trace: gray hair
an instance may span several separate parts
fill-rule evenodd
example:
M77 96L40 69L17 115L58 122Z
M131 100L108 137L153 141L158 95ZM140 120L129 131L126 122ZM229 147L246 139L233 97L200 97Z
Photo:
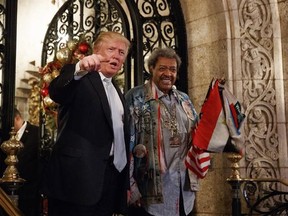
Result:
M152 66L153 69L156 65L159 58L160 57L168 58L171 59L175 59L177 63L177 70L179 70L179 68L182 62L180 57L179 56L175 51L174 49L167 47L165 48L158 48L154 50L153 51L148 59L147 63L148 65L149 71Z

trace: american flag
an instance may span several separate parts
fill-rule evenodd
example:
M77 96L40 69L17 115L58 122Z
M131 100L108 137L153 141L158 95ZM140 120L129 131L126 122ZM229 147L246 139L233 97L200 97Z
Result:
M192 145L188 152L185 162L186 167L195 174L196 174L198 178L202 178L201 179L205 177L208 171L210 164L210 154L201 149L197 148L196 146Z
M197 125L197 126L192 132L192 146L189 150L185 163L188 169L195 173L199 178L203 178L207 173L210 163L209 152L236 152L242 154L243 144L243 138L241 132L241 130L245 116L241 110L242 108L239 102L229 90L225 83L221 83L218 79L212 79L208 92L200 113L200 120Z

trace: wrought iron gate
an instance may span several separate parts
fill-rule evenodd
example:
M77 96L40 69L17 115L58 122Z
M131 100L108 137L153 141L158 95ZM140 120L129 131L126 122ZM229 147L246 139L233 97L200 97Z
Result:
M187 92L187 53L186 34L184 20L179 0L124 0L68 0L59 10L52 20L45 36L42 54L42 65L44 65L50 60L54 59L57 51L70 39L79 37L84 34L87 41L93 42L100 31L107 31L107 30L119 32L126 36L132 43L132 47L123 71L125 75L125 91L136 85L142 84L148 75L148 71L144 64L144 60L148 57L152 50L158 47L163 47L167 46L172 47L178 52L182 60L181 72L177 84L178 88Z

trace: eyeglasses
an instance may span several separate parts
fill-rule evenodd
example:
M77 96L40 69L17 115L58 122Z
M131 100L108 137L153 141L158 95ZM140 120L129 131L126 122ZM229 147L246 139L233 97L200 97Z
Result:
M159 68L158 66L158 70L161 72L164 72L168 70L173 73L176 73L177 72L177 68L173 66L170 67L166 66L160 66Z

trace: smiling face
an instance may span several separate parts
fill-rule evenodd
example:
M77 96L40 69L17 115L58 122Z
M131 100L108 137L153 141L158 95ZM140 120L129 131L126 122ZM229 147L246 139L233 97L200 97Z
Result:
M156 85L163 93L168 94L172 87L176 81L177 75L177 63L176 59L173 58L159 57L155 66L156 67L150 67L150 71L152 74L152 80Z
M117 39L115 40L107 41L109 40L103 41L96 49L95 47L94 53L99 54L104 57L104 59L101 64L100 70L103 74L104 76L108 77L112 77L118 73L118 72L121 68L127 56L128 52L128 48L126 43L122 40Z

